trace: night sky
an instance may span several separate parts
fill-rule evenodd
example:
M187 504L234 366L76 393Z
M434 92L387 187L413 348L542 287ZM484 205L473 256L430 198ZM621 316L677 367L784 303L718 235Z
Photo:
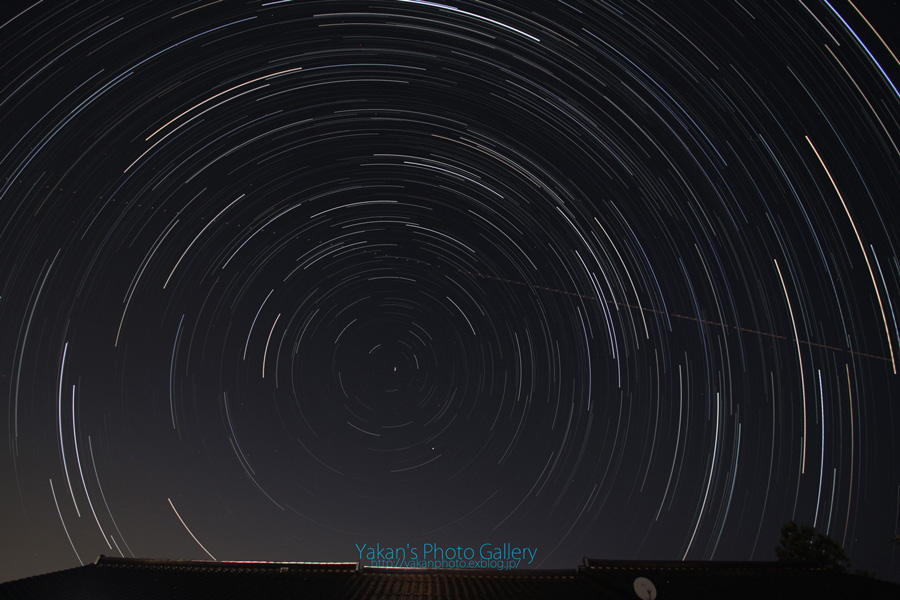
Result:
M48 1L2 8L0 24L0 393L7 444L0 465L0 581L76 566L100 555L219 560L358 561L357 545L478 547L485 543L537 548L532 568L574 568L583 558L772 561L782 523L811 524L844 545L857 567L900 581L900 474L898 385L900 361L900 69L896 6L886 1L423 0L150 2Z

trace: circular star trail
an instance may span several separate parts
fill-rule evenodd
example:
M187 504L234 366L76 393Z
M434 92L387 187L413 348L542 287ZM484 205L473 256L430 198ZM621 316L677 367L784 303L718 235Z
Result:
M891 48L892 7L844 0L718 2L286 1L276 2L42 2L4 10L0 22L0 369L8 445L2 462L3 580L73 566L99 555L266 560L360 560L358 546L514 544L538 549L532 567L573 567L585 556L601 558L773 560L779 528L789 520L812 525L844 545L857 565L897 579L900 477L893 437L900 423L895 404L900 356L897 192L900 186L900 63Z

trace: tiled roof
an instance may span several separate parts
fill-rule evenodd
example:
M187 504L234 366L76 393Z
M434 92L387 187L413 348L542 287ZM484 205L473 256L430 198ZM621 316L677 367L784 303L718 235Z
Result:
M463 600L486 599L511 600L553 599L580 600L636 600L635 579L643 578L652 582L660 600L681 599L685 600L762 598L799 600L804 598L833 599L900 598L900 585L819 569L778 563L609 561L586 559L583 567L564 570L427 570L360 567L355 563L283 563L183 561L100 557L91 565L0 584L0 599L31 600L54 598L102 600L124 598L136 600L163 598L186 599L301 598L355 600Z

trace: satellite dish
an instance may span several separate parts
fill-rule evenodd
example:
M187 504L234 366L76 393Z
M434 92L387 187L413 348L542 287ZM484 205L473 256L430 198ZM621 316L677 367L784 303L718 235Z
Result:
M657 591L655 585L648 579L643 577L639 577L635 579L633 584L634 590L637 596L645 600L655 600L657 596Z

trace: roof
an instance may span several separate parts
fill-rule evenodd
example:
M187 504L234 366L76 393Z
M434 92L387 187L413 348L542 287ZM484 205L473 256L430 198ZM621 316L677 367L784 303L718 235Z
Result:
M765 562L675 562L611 561L588 559L578 568L551 570L409 569L361 567L356 563L297 563L192 561L115 558L100 556L94 564L0 584L0 599L21 600L56 598L101 600L123 598L138 600L154 598L198 599L289 598L328 598L354 600L411 600L416 599L451 600L490 599L528 600L546 598L636 600L636 580L643 578L652 582L660 600L679 599L763 598L780 599L816 598L829 599L900 598L900 585L812 567Z
M585 559L584 574L602 581L607 585L614 587L621 595L616 597L635 599L634 582L639 576L649 579L657 590L660 600L673 598L698 600L759 598L800 600L805 598L832 599L900 598L900 585L829 569L796 564L777 562L660 561L656 562L620 561Z

